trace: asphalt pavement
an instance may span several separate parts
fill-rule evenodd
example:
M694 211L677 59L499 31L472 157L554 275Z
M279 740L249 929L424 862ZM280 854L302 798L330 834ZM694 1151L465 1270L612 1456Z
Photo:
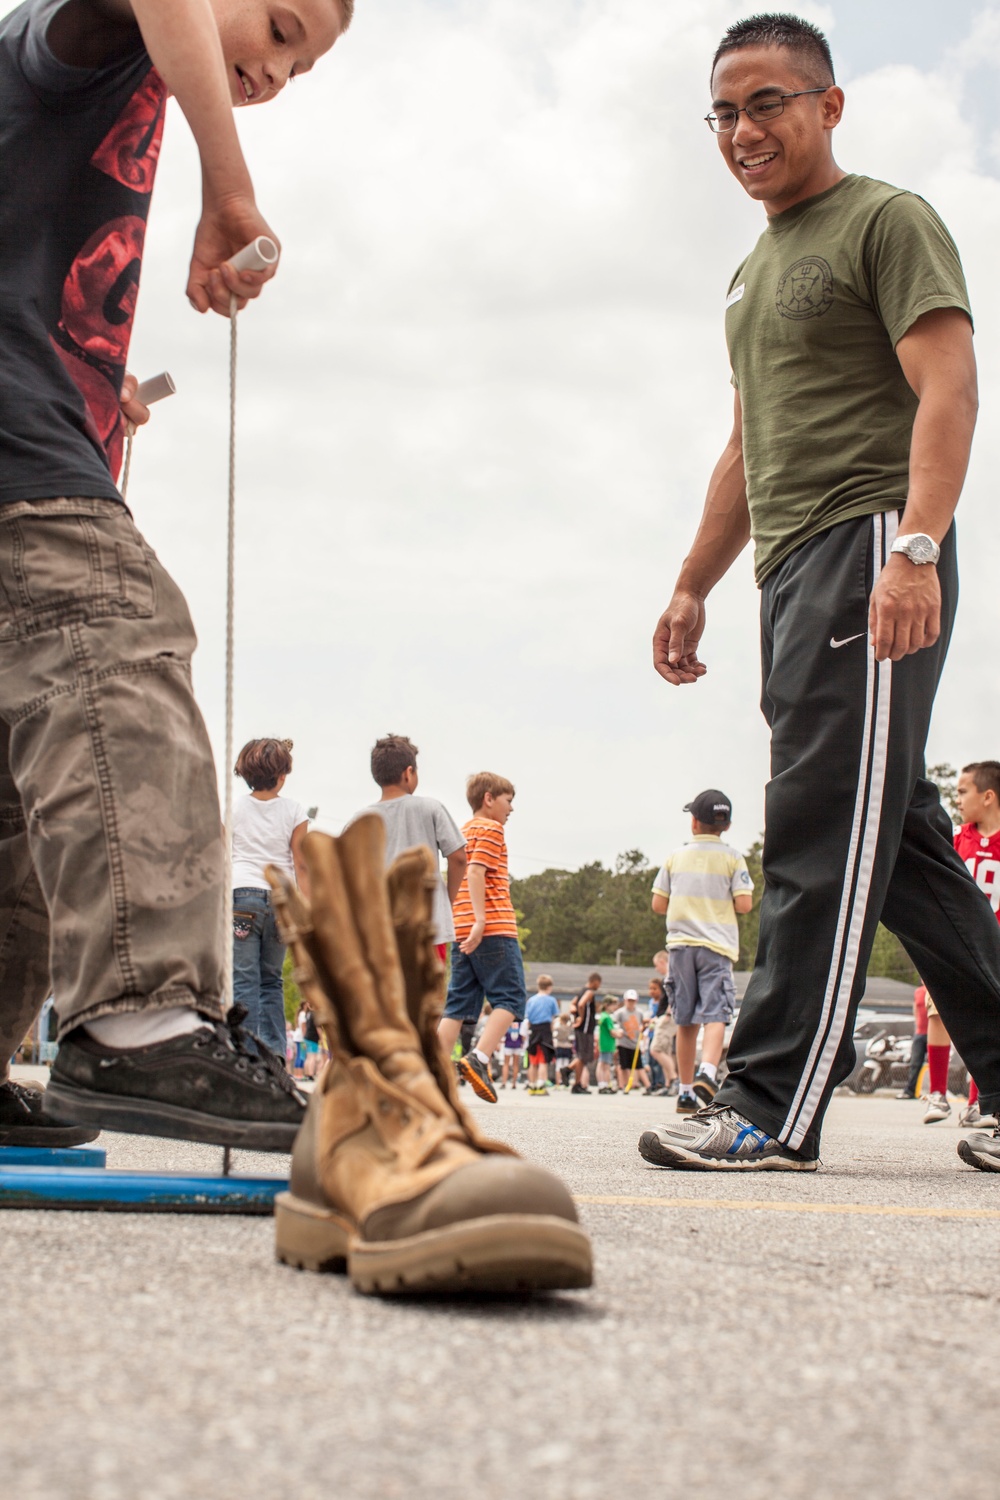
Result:
M962 1165L955 1124L921 1125L919 1105L881 1097L834 1100L818 1174L715 1176L664 1171L643 1164L635 1149L640 1131L672 1111L673 1101L564 1095L530 1098L523 1090L475 1107L490 1130L568 1180L594 1242L598 1277L592 1291L521 1302L380 1300L358 1296L343 1278L297 1272L274 1263L270 1220L7 1210L0 1218L0 1492L20 1500L423 1500L588 1500L609 1495L685 1497L711 1492L747 1500L822 1500L863 1495L994 1500L998 1490L1000 1369L992 1346L1000 1318L1000 1178ZM105 1134L109 1165L217 1171L218 1150ZM287 1158L236 1153L235 1171L287 1171Z

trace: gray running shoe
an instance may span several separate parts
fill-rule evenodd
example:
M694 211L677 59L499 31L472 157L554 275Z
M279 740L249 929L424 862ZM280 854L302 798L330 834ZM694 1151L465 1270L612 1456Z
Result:
M747 1170L816 1171L819 1162L800 1158L728 1106L712 1105L701 1110L689 1119L646 1132L641 1136L638 1148L643 1159L658 1166L691 1170ZM1000 1171L1000 1153L996 1167Z
M939 1122L949 1117L951 1113L951 1106L945 1093L930 1093L922 1123L934 1123Z
M999 1122L995 1115L983 1115L980 1111L978 1103L967 1106L960 1111L958 1118L958 1128L969 1128L989 1130L995 1128Z
M991 1132L976 1132L960 1140L957 1148L959 1156L970 1165L984 1171L1000 1172L1000 1124Z

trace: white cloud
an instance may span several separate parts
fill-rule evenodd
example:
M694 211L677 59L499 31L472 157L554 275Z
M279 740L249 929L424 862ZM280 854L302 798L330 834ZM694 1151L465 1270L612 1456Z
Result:
M423 784L460 814L465 773L488 766L514 777L520 793L510 835L515 869L604 858L634 844L657 856L684 831L681 805L704 784L720 784L736 801L735 836L747 843L760 828L768 745L757 702L756 594L746 556L710 600L706 682L680 693L661 685L649 666L649 637L692 533L730 412L721 306L729 275L763 224L721 165L704 123L708 58L735 9L727 0L545 0L468 0L454 5L360 0L355 25L333 54L275 105L240 116L261 204L285 243L280 278L240 321L237 739L274 731L296 738L294 793L334 826L373 794L365 766L372 739L392 728L420 743ZM221 750L227 358L225 325L190 314L182 294L198 196L197 157L173 105L151 220L132 364L140 375L169 367L180 389L137 442L131 498L139 521L187 592L202 639L196 678L215 742ZM934 755L996 754L999 727L982 678L992 672L992 578L998 574L991 485L999 457L989 411L1000 387L991 259L1000 215L999 184L979 170L960 102L969 62L959 49L947 60L948 90L912 67L856 77L839 151L844 165L916 187L940 208L963 248L979 318L985 415L964 512L964 609L931 745Z

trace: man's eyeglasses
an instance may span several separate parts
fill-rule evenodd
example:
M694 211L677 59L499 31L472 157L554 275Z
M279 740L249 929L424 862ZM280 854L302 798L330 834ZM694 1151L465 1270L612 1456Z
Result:
M740 114L745 113L750 120L759 123L766 123L775 119L783 113L786 100L810 94L827 91L827 86L805 90L768 96L755 100L743 108L726 108L711 112L704 118L713 132L717 134L728 133L735 129Z

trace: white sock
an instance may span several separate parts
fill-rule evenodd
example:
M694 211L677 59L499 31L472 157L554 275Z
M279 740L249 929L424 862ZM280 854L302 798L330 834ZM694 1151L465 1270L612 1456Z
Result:
M187 1007L178 1006L154 1011L129 1012L102 1017L85 1024L86 1031L103 1046L121 1050L141 1048L193 1031L208 1024L199 1013Z
M717 1065L703 1061L700 1067L700 1071L708 1076L711 1081L715 1083L717 1076Z
M679 1087L679 1093L681 1096L696 1097L694 1093L693 1084L681 1083Z
M473 1050L474 1054L484 1066L488 1066L490 1060L489 1056L482 1051L478 1047L474 1047Z

